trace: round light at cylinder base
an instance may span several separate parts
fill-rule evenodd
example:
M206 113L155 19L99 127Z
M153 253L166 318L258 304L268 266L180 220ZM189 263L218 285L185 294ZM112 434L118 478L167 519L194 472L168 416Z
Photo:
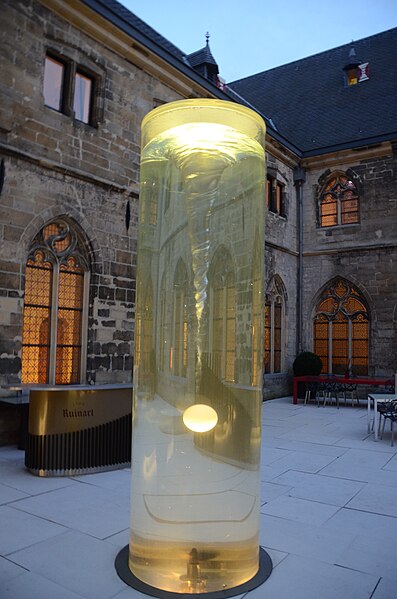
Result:
M259 464L261 427L263 340L263 284L265 165L264 149L265 125L258 115L245 107L216 100L187 100L160 106L145 117L142 127L141 181L136 302L131 513L129 567L135 577L154 588L177 593L204 593L230 589L251 580L259 570Z

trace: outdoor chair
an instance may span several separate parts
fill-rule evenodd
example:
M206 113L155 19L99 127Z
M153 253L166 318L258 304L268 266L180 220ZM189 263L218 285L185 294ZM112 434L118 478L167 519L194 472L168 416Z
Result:
M318 408L321 400L324 408L328 403L331 403L335 398L337 409L339 409L339 393L340 391L338 383L334 382L327 382L329 381L320 383L316 396Z
M357 406L359 406L359 398L357 392L357 386L358 385L345 383L340 385L340 392L343 393L344 401L345 406L347 402L347 399L351 399L352 408L354 405L355 400L357 402Z
M317 392L319 385L317 382L313 382L309 383L306 383L306 388L304 401L304 405L305 405L309 402L311 398L317 398Z
M377 409L380 414L379 425L379 430L380 428L381 421L383 417L383 422L382 429L380 437L382 440L386 422L387 418L390 420L391 432L391 446L394 446L394 431L393 426L394 422L397 422L397 400L392 400L382 403L378 403Z

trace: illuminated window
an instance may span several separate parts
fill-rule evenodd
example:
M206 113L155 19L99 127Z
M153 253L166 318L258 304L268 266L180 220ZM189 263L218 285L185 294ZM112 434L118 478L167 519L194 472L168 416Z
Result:
M321 227L330 227L338 225L345 225L359 223L359 201L356 187L352 181L343 173L334 173L327 178L320 191L319 198L319 214Z
M172 371L175 376L185 377L187 364L187 303L187 271L184 262L180 259L177 265L174 278L174 303L173 324L173 350Z
M342 279L337 279L323 292L317 305L314 320L314 351L321 359L323 363L323 372L339 374L344 374L349 368L353 369L354 374L359 375L368 374L369 316L365 301L359 291L346 281Z
M276 373L281 372L283 367L284 325L284 310L284 296L285 296L283 283L279 277L275 276L270 283L265 298L265 328L264 326L265 336L264 342L265 348L265 373Z
M284 185L273 177L268 174L266 184L266 201L268 209L272 212L284 217L285 215L285 190Z
M263 317L262 313L263 309L262 301L263 297L262 287L262 283L256 271L253 277L252 286L252 321L251 325L252 329L252 385L255 386L262 384L262 362L263 334ZM259 243L256 243L253 264L258 264L260 259L260 250Z
M22 343L22 382L29 383L71 384L83 382L85 374L86 346L86 304L89 272L78 237L67 222L59 219L45 226L35 238L26 264Z
M234 268L230 254L224 249L217 252L211 264L209 280L210 286L210 309L211 313L210 342L210 365L216 376L230 382L234 382L235 374L235 318L236 308Z
M97 124L97 110L94 102L99 80L98 76L91 73L86 69L76 64L71 60L52 52L48 52L45 58L43 93L45 105L58 111L68 115L74 115L74 119L93 126Z

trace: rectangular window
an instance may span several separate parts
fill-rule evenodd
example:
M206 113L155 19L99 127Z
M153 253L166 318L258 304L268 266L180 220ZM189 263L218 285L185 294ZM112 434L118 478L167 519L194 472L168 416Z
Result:
M50 107L58 111L62 111L63 107L64 79L65 81L65 64L47 55L45 60L44 77L44 87L43 91L45 104Z
M329 357L329 324L327 320L317 319L314 324L314 352L319 356L321 360L323 365L322 372L325 373L329 371L328 361Z
M268 209L271 209L273 192L272 184L272 180L268 177L267 176L266 187L266 202Z
M285 216L284 195L284 187L281 183L277 182L276 189L276 212L281 216Z
M342 224L347 224L356 223L359 221L358 212L358 201L357 197L352 199L346 199L342 200L341 205L341 220Z
M322 203L321 208L321 226L324 227L334 226L338 224L338 217L337 200L330 195L326 196Z
M76 70L73 107L76 119L82 122L89 124L91 121L91 112L93 88L93 79L90 77Z
M264 331L264 351L265 363L264 365L265 373L271 373L271 332L272 328L271 317L271 304L268 302L266 302L265 307L265 311L264 324L265 322Z
M97 108L95 104L95 99L97 92L99 78L93 74L89 74L86 69L65 58L57 56L50 51L46 54L44 69L44 78L43 93L45 105L67 115L73 115L76 120L91 125L95 125L97 120Z
M281 216L285 216L284 195L284 185L276 181L274 177L268 175L266 183L266 201L268 209L272 212Z
M282 314L281 305L275 303L274 308L274 367L273 372L281 372L281 326Z

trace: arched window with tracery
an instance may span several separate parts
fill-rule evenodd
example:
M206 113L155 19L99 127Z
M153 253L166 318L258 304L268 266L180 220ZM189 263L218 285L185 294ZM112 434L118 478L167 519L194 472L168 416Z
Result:
M353 224L359 222L359 201L357 189L354 183L345 173L338 172L329 175L320 190L319 197L319 222L321 227L332 227L332 226Z
M282 371L284 358L284 343L285 297L284 286L279 276L274 276L270 282L265 297L265 336L264 343L265 363L264 365L265 373L278 373Z
M360 292L352 285L344 279L337 279L324 290L316 307L314 319L314 351L321 359L323 363L323 372L338 374L343 374L347 371L352 369L355 375L363 375L368 374L369 332L369 313L365 300Z
M172 371L175 376L186 377L187 357L187 295L188 297L187 289L188 279L186 266L181 258L177 264L174 277L174 288L173 337L172 360Z
M85 373L87 334L87 313L89 274L89 269L81 236L66 220L57 219L45 226L33 240L26 265L22 341L22 383L72 384L85 382Z
M235 277L233 264L230 253L223 247L217 252L212 261L209 273L210 297L210 336L209 340L210 356L210 365L214 373L219 378L231 382L235 381L235 320L236 308Z

